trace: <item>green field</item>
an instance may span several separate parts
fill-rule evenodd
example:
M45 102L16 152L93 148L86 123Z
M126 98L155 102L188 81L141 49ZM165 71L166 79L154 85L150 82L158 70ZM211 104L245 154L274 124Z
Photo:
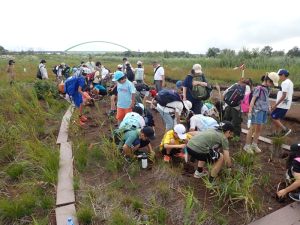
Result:
M219 58L209 58L205 57L193 58L128 58L135 68L135 64L139 59L144 62L146 76L149 83L152 83L153 71L151 63L154 60L158 60L165 69L166 76L175 80L183 79L190 71L193 64L200 63L207 78L213 83L217 82L220 84L229 84L235 82L241 77L241 70L233 70L233 67L237 66L244 62L246 66L245 76L253 79L258 84L260 77L267 72L276 71L281 68L285 68L290 71L291 77L295 84L295 87L300 88L300 58L278 57L261 57L249 59L242 59L237 57ZM72 66L79 65L81 61L88 61L88 55L16 55L7 57L14 57L16 62L17 80L22 81L29 81L35 79L38 64L41 59L46 59L47 63L49 78L54 78L54 75L50 69L55 65L64 62ZM113 72L118 64L122 63L122 56L117 56L93 55L93 61L99 61ZM9 58L0 57L0 75L2 81L5 75L5 68ZM26 73L24 72L24 68L26 68Z

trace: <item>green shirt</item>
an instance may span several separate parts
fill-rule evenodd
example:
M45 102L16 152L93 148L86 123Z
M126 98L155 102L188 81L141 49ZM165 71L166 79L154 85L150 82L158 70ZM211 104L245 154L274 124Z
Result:
M228 140L223 133L215 130L208 130L201 132L197 135L193 136L189 141L187 145L190 149L198 153L202 153L205 154L209 153L210 149L215 149L222 148L228 150L229 150L229 144Z

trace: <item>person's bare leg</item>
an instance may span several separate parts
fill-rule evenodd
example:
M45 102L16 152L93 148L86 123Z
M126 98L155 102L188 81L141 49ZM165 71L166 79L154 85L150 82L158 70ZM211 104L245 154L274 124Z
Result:
M224 154L220 153L220 158L216 161L218 162L214 163L211 171L211 177L215 177L214 178L218 176L218 174L220 171L223 165L224 160L223 155Z

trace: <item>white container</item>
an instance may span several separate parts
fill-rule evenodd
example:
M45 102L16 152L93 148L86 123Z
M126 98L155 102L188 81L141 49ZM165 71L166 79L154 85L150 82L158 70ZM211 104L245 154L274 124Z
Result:
M142 168L145 169L146 169L148 165L146 164L148 164L147 160L147 156L144 152L142 155L141 162L142 160Z

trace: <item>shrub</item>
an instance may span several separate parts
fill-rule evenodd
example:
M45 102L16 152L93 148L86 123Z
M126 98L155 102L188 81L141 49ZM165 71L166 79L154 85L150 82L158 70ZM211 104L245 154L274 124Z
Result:
M49 97L58 98L59 96L59 94L57 86L53 82L44 80L39 80L34 83L34 89L37 95L38 99L45 99Z
M111 218L108 224L111 225L136 225L136 222L127 215L121 212L121 211L117 209L115 210L114 210L111 216Z
M77 213L77 217L80 224L82 224L87 225L92 223L93 217L93 213L90 208L86 207L82 207L84 208L80 208Z
M15 180L17 179L23 174L24 170L24 164L20 163L15 163L8 167L8 168L6 172L11 179Z

